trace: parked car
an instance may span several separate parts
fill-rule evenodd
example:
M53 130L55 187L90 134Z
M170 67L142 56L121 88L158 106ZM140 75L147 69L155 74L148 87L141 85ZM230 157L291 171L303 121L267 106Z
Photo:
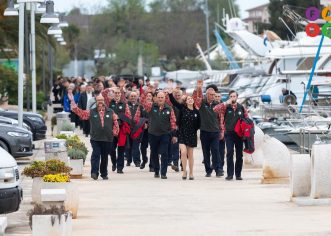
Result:
M1 155L0 162L0 214L5 214L13 212L18 211L22 198L23 194L23 190L20 186L20 176L17 164L14 158L6 151L0 147L0 157Z
M14 119L1 116L0 117L0 124L6 124L18 126L18 121ZM31 131L30 127L25 123L23 123L23 128L27 129L27 130Z
M31 132L23 128L16 126L5 124L0 124L0 147L2 148L12 155L12 156L17 157L29 156L33 155L33 151L32 134Z
M24 112L23 115L23 122L27 124L30 128L31 131L33 135L33 140L38 140L45 139L46 137L47 126L45 124L43 117L39 114L34 113L30 112ZM18 113L17 111L13 111L5 110L0 108L0 116L2 116L18 120Z

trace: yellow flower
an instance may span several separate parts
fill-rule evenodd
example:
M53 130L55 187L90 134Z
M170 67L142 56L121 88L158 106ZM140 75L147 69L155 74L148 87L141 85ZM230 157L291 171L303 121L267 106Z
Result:
M67 174L51 174L43 176L43 181L46 182L70 182L70 176Z

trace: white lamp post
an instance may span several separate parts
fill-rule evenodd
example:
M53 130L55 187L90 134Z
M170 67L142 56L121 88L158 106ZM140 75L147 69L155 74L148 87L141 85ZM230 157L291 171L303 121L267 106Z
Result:
M46 1L46 13L42 15L40 22L41 23L58 24L60 22L57 14L54 13L54 2L50 0L48 1Z
M8 4L7 7L4 12L4 16L18 16L19 12L18 14L18 10L14 7L14 0L8 0Z
M35 114L37 111L37 104L36 85L36 62L35 35L35 19L36 3L40 2L41 3L45 1L43 0L17 0L18 3L30 3L31 5L31 47L30 51L31 53L31 69L32 89L32 110Z
M53 25L49 28L47 33L49 34L47 35L55 35L62 34L62 30L61 29L58 25L59 24L54 24L56 25Z

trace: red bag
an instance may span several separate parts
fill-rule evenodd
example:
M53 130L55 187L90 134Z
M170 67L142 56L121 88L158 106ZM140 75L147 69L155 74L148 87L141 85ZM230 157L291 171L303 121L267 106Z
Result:
M244 147L244 152L251 154L255 151L254 140L254 136L255 132L254 127L254 123L251 119L247 118L239 118L237 122L234 130L238 136L242 138L243 139L245 148Z

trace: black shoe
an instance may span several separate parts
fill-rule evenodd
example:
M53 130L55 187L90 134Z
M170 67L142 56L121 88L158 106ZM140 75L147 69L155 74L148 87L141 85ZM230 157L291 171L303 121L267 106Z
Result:
M101 178L104 180L108 180L109 179L108 176L106 176Z
M188 178L190 179L188 180L194 180L194 177L192 176Z
M174 165L171 166L171 167L175 172L179 172L179 170L178 166Z
M135 163L135 167L140 167L140 163Z
M127 162L126 166L130 166L132 164L128 162Z
M233 178L233 176L228 176L224 179L228 180L232 180Z
M158 174L154 174L154 178L160 178L160 175Z
M145 167L145 163L144 162L140 165L140 169L144 169Z
M211 177L211 175L212 174L208 173L204 176L207 177Z
M220 176L221 178L224 174L220 171L216 173L216 177L220 178Z
M167 176L165 175L161 175L161 179L167 179Z
M244 179L240 176L236 177L236 180L242 180Z
M117 170L117 173L120 174L124 174L123 170Z
M115 171L116 169L116 165L112 165L112 171Z
M98 175L94 173L92 173L91 176L92 179L97 180L98 179Z
M222 169L220 172L221 176L224 176L224 171Z
M185 180L187 179L187 171L185 176L182 176L182 179Z
M154 168L152 167L150 167L149 170L149 172L154 172Z

